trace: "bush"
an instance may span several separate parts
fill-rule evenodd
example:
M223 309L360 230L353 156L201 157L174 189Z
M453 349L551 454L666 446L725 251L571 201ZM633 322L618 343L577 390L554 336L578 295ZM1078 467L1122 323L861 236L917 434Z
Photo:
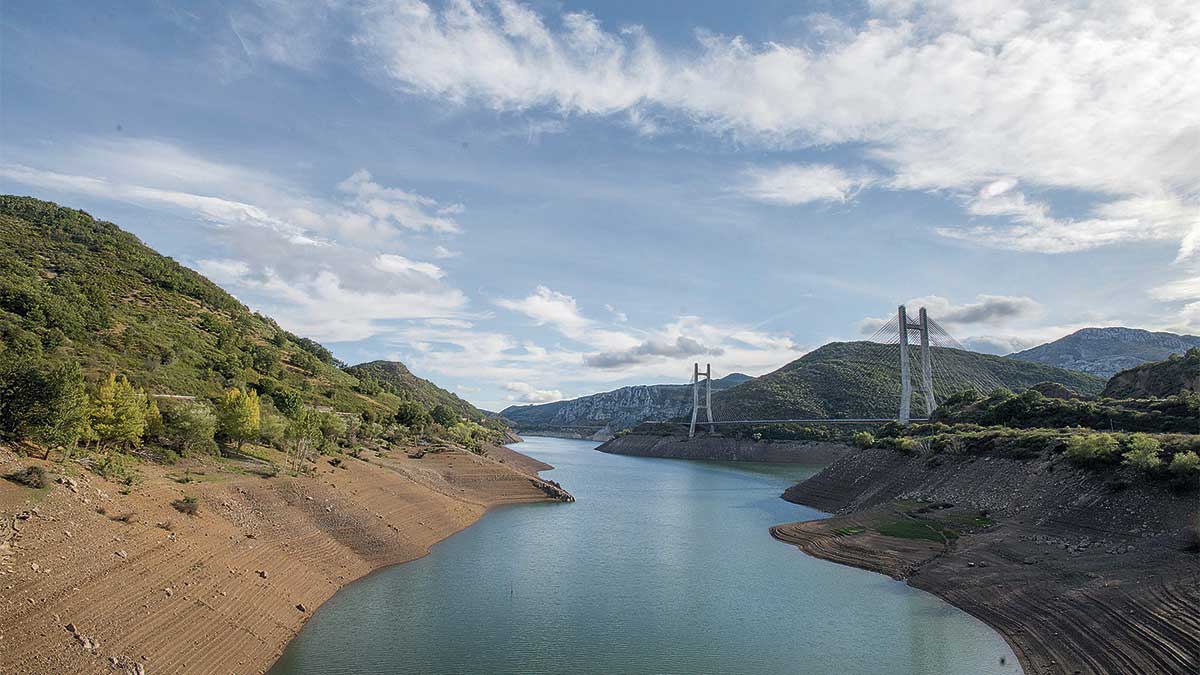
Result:
M852 438L852 441L855 446L864 449L871 448L875 443L875 438L870 432L862 431L854 434Z
M429 412L420 404L414 401L402 401L395 415L395 421L399 424L409 428L418 430L423 428L432 422L432 418Z
M1082 464L1105 462L1117 454L1119 447L1116 437L1107 433L1091 433L1071 436L1068 441L1065 453L1068 458L1075 462Z
M1129 449L1123 455L1123 463L1145 470L1153 469L1163 464L1160 456L1161 446L1157 440L1143 432L1131 436L1128 442Z
M1200 472L1200 455L1193 451L1186 451L1177 454L1173 457L1168 469L1174 474L1178 476L1185 477L1193 476Z
M197 498L193 496L186 496L182 498L172 501L171 506L178 511L190 516L194 516L198 514L199 508L199 502Z
M183 402L166 405L162 407L164 434L168 440L182 455L187 456L197 452L215 452L217 448L214 439L217 426L217 418L209 404L198 402Z
M39 489L46 487L47 483L47 479L44 469L40 466L34 465L8 475L5 477L9 480L28 487Z

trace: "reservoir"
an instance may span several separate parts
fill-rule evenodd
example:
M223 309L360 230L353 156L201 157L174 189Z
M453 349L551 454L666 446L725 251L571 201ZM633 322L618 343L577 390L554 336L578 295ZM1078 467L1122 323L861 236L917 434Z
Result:
M812 558L769 536L770 525L821 517L822 513L781 500L781 491L819 469L797 465L705 462L628 457L596 452L594 442L530 436L517 450L557 467L542 476L560 482L578 501L496 508L471 527L436 545L427 557L379 571L344 588L320 608L270 671L274 675L322 674L569 675L777 675L783 673L891 674L1020 674L1015 656L1000 636L974 618L931 595L881 575Z

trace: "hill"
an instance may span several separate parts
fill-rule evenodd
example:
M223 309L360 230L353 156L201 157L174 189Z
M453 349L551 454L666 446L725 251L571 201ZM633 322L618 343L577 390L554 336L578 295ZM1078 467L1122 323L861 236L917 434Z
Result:
M343 369L328 350L314 341L285 331L269 318L255 313L203 276L158 253L112 223L96 220L85 212L26 197L0 195L0 359L44 359L57 362L78 361L87 380L97 382L110 372L121 374L151 395L218 399L230 386L249 387L272 399L281 410L301 404L382 419L394 413L403 397L424 402L458 400L454 395L411 375L389 380L387 387L374 387Z
M900 391L898 367L890 365L898 347L869 342L835 342L823 346L771 373L761 376L734 389L714 395L713 407L718 419L763 419L861 417L894 417L897 412ZM1013 390L1022 390L1043 382L1057 382L1080 394L1095 395L1103 388L1103 381L1087 374L1006 358L953 349L935 348L935 369L954 373L959 377L997 382ZM955 392L935 379L935 393L943 398ZM918 391L913 393L913 414L923 410L923 400Z
M1110 379L1103 392L1103 396L1111 398L1159 398L1172 396L1187 391L1200 394L1200 348L1188 350L1184 355L1175 354L1161 361L1144 364L1119 372Z
M631 428L646 420L667 420L689 413L692 405L691 385L635 385L565 401L508 407L499 414L520 430L547 430L566 427L606 427L613 432ZM713 392L724 391L753 379L747 375L735 373L713 381Z
M1149 362L1160 361L1174 354L1180 354L1200 345L1200 337L1120 327L1086 328L1049 343L1009 355L1009 357L1084 372L1101 377L1108 378L1120 371Z
M445 405L459 415L477 421L493 416L481 410L454 394L412 373L403 362L378 360L349 367L344 370L357 378L368 391L376 389L393 394L401 398L416 401L431 409L438 405Z

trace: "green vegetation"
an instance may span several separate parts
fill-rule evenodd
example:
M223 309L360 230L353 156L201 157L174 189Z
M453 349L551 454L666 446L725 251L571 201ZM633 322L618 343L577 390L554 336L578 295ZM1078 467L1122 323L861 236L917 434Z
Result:
M984 397L972 391L959 392L944 399L933 417L934 421L1020 428L1060 428L1077 426L1094 429L1175 433L1195 433L1200 425L1197 418L1200 413L1200 396L1190 392L1181 392L1162 399L1102 399L1061 398L1045 396L1037 390L1031 389L1018 395L1002 389Z
M1164 360L1145 364L1119 372L1110 379L1102 394L1106 397L1127 399L1131 398L1170 397L1185 392L1196 394L1200 383L1200 348L1192 348L1182 355L1176 354Z
M833 529L833 533L837 536L851 536L865 532L867 528L860 526L846 526Z
M186 496L182 498L172 501L171 506L181 513L191 516L198 516L199 508L199 502L197 498L193 496Z
M938 522L899 518L878 525L874 528L879 534L897 538L927 540L942 543L955 539L959 536L956 531Z
M1169 466L1169 470L1177 476L1184 477L1192 477L1200 473L1200 456L1194 451L1185 451L1174 455Z
M1071 460L1081 464L1106 462L1117 456L1120 447L1118 441L1111 433L1093 433L1091 434L1080 434L1069 437L1066 446L1065 455Z
M0 441L28 441L48 454L59 448L98 472L130 485L137 480L136 460L155 459L169 463L194 454L216 452L218 439L249 456L262 456L253 444L264 443L290 452L298 469L316 451L333 453L392 443L458 439L478 447L484 438L495 442L506 427L460 399L409 373L403 364L375 362L348 370L322 345L279 328L275 322L248 309L207 279L146 247L137 238L83 212L26 197L0 196ZM410 426L396 422L403 402L406 417L424 422ZM463 417L475 426L458 428Z
M1143 470L1149 470L1154 469L1162 465L1161 452L1161 445L1158 440L1147 434L1140 433L1131 435L1127 443L1128 449L1123 455L1123 462L1127 464Z

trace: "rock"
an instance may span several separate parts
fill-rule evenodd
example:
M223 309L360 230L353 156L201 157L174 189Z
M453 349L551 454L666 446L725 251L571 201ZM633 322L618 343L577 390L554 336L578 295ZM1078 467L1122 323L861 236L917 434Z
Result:
M303 613L306 613L307 611L306 607L302 603L298 603L295 607L299 611Z
M124 550L120 550L114 553L117 557L124 559L128 559L128 554Z
M77 629L73 623L69 623L64 626L66 631L72 634L77 633Z
M1030 565L1036 564L1037 560L1035 558L1031 557L1027 557L1023 559L1023 564Z
M260 577L264 579L268 578L268 572L265 570L258 570L257 573Z

